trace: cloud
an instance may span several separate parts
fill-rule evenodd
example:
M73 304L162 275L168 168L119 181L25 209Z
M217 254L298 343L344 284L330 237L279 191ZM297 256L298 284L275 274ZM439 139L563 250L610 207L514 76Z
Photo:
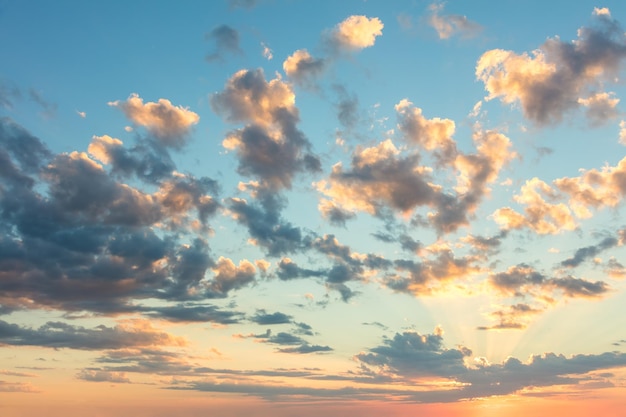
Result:
M587 107L591 124L598 124L615 115L613 109L617 103L606 93L598 90L605 81L611 81L618 75L621 63L626 54L626 37L616 21L607 13L594 13L594 26L579 28L578 39L570 43L564 42L557 38L549 39L536 50L531 53L516 54L515 52L498 49L488 51L481 56L476 67L476 77L483 82L488 93L487 100L498 98L505 104L520 103L525 117L540 126L559 123L566 113L583 105Z
M298 128L299 114L295 104L295 96L289 85L278 78L266 82L262 69L237 71L226 84L224 91L214 94L211 98L211 107L229 122L247 122L246 126L230 133L223 142L223 146L227 149L236 151L239 159L238 172L243 175L256 177L261 181L260 187L275 191L285 188L290 188L295 174L299 172L319 172L320 162L317 156L310 152L310 143Z
M123 177L127 177L134 176L143 181L154 183L159 183L164 179L171 176L175 169L175 165L167 151L162 147L150 141L141 141L135 146L129 149L125 148L123 142L119 139L111 137L107 135L99 136L94 135L88 149L89 154L102 163L110 166L113 174Z
M451 282L466 279L475 274L480 272L480 268L476 264L477 259L472 256L461 257L457 258L451 250L442 250L432 258L418 262L411 259L399 259L394 262L395 269L400 273L396 274L391 274L385 278L384 282L387 287L397 292L413 294L417 296L431 295ZM408 272L408 276L403 274Z
M421 154L414 152L407 155L389 139L369 148L359 147L353 152L350 169L345 171L341 162L334 165L329 178L315 183L315 187L323 196L323 202L319 204L325 217L337 216L337 220L346 219L356 212L361 211L380 217L385 216L389 209L406 217L419 207L431 208L424 221L433 226L439 234L452 233L462 226L466 226L483 198L489 191L488 185L496 180L500 171L516 154L510 150L512 143L504 134L491 130L474 130L473 139L477 152L472 154L459 153L451 136L454 131L454 121L437 119L427 120L421 114L421 110L414 108L410 102L403 100L395 107L400 119L399 127L406 140L433 152L440 166L453 170L458 182L453 192L445 190L443 186L435 183L432 168L420 164Z
M607 237L595 246L589 246L577 249L573 257L569 258L565 260L560 263L561 266L566 267L572 268L578 266L586 260L595 256L599 253L603 251L611 248L615 246L619 243L617 238L613 237Z
M186 323L195 322L199 322L225 324L233 324L240 323L244 316L242 312L222 310L215 306L211 305L183 304L178 305L162 307L145 307L141 309L149 316L154 316L174 322L182 322Z
M215 41L215 45L216 51L205 58L210 62L218 60L223 61L225 53L240 54L244 54L239 45L240 39L238 31L227 25L220 25L212 30L206 35L206 39Z
M55 348L66 348L84 350L120 349L132 347L171 346L184 346L188 342L184 339L158 330L152 327L147 320L136 320L124 322L112 327L101 325L91 329L80 326L74 326L61 322L48 322L36 329L23 327L0 320L0 343L15 346L35 346Z
M169 100L162 98L155 102L149 102L144 104L143 99L137 94L133 92L126 101L116 101L107 103L111 106L118 108L125 114L127 118L137 125L145 127L150 133L156 137L161 145L168 147L179 148L184 145L188 134L193 125L197 124L200 120L199 115L181 106L174 106Z
M310 87L314 87L316 78L325 70L326 64L325 60L322 57L317 59L311 56L306 49L301 49L296 51L283 62L283 69L286 75L296 82L297 84Z
M244 338L251 337L259 340L264 343L274 344L282 347L277 348L276 351L282 353L305 354L316 353L320 353L332 351L333 349L328 346L314 345L311 344L301 337L295 334L286 332L279 332L274 334L269 328L264 334L243 336ZM297 328L296 333L300 331Z
M433 334L422 335L416 332L410 332L396 333L393 338L384 340L382 345L369 349L369 353L361 353L355 356L356 360L367 366L372 366L384 369L388 369L390 373L399 374L407 377L430 376L453 377L464 373L466 369L463 359L471 354L471 350L464 347L457 349L448 349L443 346L443 333L438 327Z
M505 295L520 297L528 295L535 297L551 296L554 291L561 293L563 296L573 298L598 298L603 296L610 291L609 285L602 281L597 281L593 282L584 279L567 276L550 278L531 267L525 264L520 264L508 268L506 272L502 272L490 274L488 283L494 288Z
M600 126L604 124L608 121L614 119L619 115L619 111L617 110L617 106L620 100L614 97L613 93L600 92L590 96L587 98L579 98L578 103L586 108L586 114L589 121L592 126Z
M126 376L125 372L117 372L105 371L97 369L82 369L76 376L76 378L86 381L95 382L124 383L130 383L131 381Z
M296 263L289 258L282 258L278 264L278 268L277 273L278 278L282 280L289 280L299 278L317 277L322 276L326 273L322 270L315 270L303 268L299 267Z
M431 15L428 18L428 24L435 29L440 39L447 39L458 34L459 35L464 38L471 38L476 36L483 30L482 26L470 20L465 16L453 14L442 14L444 7L444 3L434 3L428 6Z
M0 380L0 392L11 392L15 393L19 392L24 393L37 393L41 392L41 390L29 383L17 383L4 381Z
M525 206L523 215L509 207L497 209L493 214L493 218L505 230L518 229L527 227L540 234L554 234L564 230L573 230L577 225L573 214L569 207L563 203L556 203L559 197L556 191L549 185L537 178L526 181L525 185L521 188L520 193L514 196L515 201Z
M267 45L263 42L261 42L262 52L263 57L267 59L268 60L272 60L273 58L273 52L268 45Z
M337 95L339 100L335 105L337 112L337 117L342 126L348 129L355 127L355 126L359 120L358 109L358 104L359 104L357 96L353 94L349 94L345 87L339 84L333 85L333 89Z
M215 274L213 279L208 285L209 294L214 294L218 297L224 297L232 290L241 288L254 282L256 274L256 267L250 262L242 259L237 266L230 258L220 257L216 265L211 268Z
M517 330L526 328L528 321L534 316L543 312L544 309L532 307L531 305L523 303L517 303L517 304L506 306L490 313L489 314L490 317L498 323L490 326L481 326L477 327L477 330L502 330L513 329Z
M342 163L334 164L329 180L323 180L316 183L317 190L335 204L345 210L352 211L363 211L373 215L381 214L384 207L388 206L401 212L408 213L418 206L434 204L439 194L439 188L430 182L429 171L418 165L418 158L415 154L407 157L400 156L400 150L388 139L374 147L364 148L357 148L352 157L350 170L344 170Z
M251 238L251 242L266 249L269 256L280 256L284 254L297 252L306 248L308 238L300 228L283 219L280 213L283 203L277 195L262 198L261 205L248 203L245 199L233 198L228 201L227 207L231 214L237 222L247 227Z
M264 310L260 310L250 319L254 322L260 325L265 325L286 324L292 322L293 317L283 313L279 312L272 313L268 313Z
M329 41L332 47L342 50L348 51L359 50L373 46L377 37L382 35L383 24L379 18L370 18L360 15L354 15L347 18L336 26L329 34Z
M426 119L422 113L422 109L416 107L406 99L402 99L395 107L398 118L398 128L403 134L404 139L409 143L416 144L428 151L434 151L436 157L443 163L447 163L455 158L457 154L456 144L452 137L455 132L455 124L453 120L440 118Z

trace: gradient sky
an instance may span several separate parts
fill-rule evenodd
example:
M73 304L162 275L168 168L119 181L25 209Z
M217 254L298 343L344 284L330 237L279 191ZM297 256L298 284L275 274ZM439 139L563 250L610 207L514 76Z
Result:
M4 417L29 416L222 416L502 416L555 415L620 417L626 406L626 222L626 128L624 66L626 59L626 6L620 1L330 1L249 0L168 2L138 1L27 1L0 1L0 406Z

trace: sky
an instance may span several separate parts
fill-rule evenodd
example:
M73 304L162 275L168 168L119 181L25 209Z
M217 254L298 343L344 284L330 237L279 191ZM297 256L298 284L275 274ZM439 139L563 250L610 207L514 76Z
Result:
M597 415L619 417L626 406L626 118L625 108L626 6L620 1L362 1L230 0L171 2L0 1L0 412L4 417L47 416L234 416L458 416Z

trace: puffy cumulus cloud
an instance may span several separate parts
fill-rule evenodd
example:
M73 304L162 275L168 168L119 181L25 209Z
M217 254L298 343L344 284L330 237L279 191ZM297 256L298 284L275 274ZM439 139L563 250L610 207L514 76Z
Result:
M215 265L212 269L215 275L208 285L209 294L214 294L218 297L225 297L231 290L241 288L255 281L256 267L250 262L242 259L237 266L230 258L220 257Z
M440 167L448 169L457 181L456 186L447 190L435 181L432 168L419 164L422 154L414 152L409 154L397 148L390 139L368 148L359 147L353 152L350 170L345 170L342 163L334 165L329 178L315 183L317 190L324 196L319 206L320 210L325 217L340 223L351 217L357 210L378 216L387 214L389 208L406 216L412 214L418 207L430 208L425 221L420 213L416 216L419 223L430 223L439 234L450 233L468 224L483 198L490 191L489 185L495 181L503 167L517 154L511 150L512 145L510 139L500 132L476 128L473 135L476 153L464 153L457 150L456 143L451 136L454 132L454 122L447 119L425 119L420 109L403 99L396 107L399 119L399 128L406 140L417 144L426 151L432 152Z
M527 295L537 298L551 297L555 292L560 293L565 297L576 298L598 298L607 294L610 290L609 285L602 281L597 281L593 282L584 279L567 276L550 278L526 264L522 264L510 267L505 272L495 273L490 275L488 281L493 288L505 295L519 297L524 297Z
M489 317L497 323L490 326L480 326L476 328L479 330L493 330L522 329L526 328L528 323L532 318L532 317L545 311L541 308L537 308L525 303L517 303L517 304L506 306L489 313Z
M240 122L253 123L265 127L275 124L280 124L281 116L286 113L297 117L298 110L295 106L295 95L289 85L278 78L273 79L267 82L262 69L250 70L243 69L235 73L227 82L223 91L211 95L210 102L213 110L224 117L228 121L232 123Z
M88 153L103 164L108 165L113 174L124 178L134 176L143 181L151 183L159 183L164 179L172 176L175 169L175 165L166 149L153 142L146 140L140 140L138 144L129 149L126 148L121 140L107 135L99 136L94 135L88 149Z
M373 215L381 214L385 206L389 206L406 214L410 213L416 206L433 205L440 192L440 188L430 182L430 169L418 166L418 155L403 157L393 143L388 139L374 147L364 148L358 148L352 156L351 169L345 172L342 163L334 165L329 179L315 183L317 190L341 208L350 211L363 211Z
M586 114L589 121L593 126L601 126L609 120L616 118L619 114L617 106L620 101L618 98L615 98L613 93L600 92L587 98L579 98L578 103L586 108Z
M382 22L378 17L370 18L360 15L354 15L347 18L336 26L330 33L329 40L334 47L340 49L349 51L354 50L358 50L373 46L377 37L382 35L382 30L384 26Z
M277 195L261 198L261 204L250 203L244 199L238 198L231 198L227 204L227 208L235 220L246 227L251 238L250 242L266 249L269 256L280 256L284 254L297 252L306 248L308 239L303 230L282 218L281 213L284 203Z
M579 28L578 39L569 43L556 38L549 39L536 50L531 53L518 54L514 52L498 49L488 51L481 56L476 67L476 77L484 82L488 100L498 98L504 103L510 104L519 102L526 117L540 126L559 122L565 113L582 105L586 105L592 123L599 123L613 116L611 108L618 103L603 93L588 94L607 81L613 81L618 74L621 62L626 55L626 37L617 22L611 18L610 13L594 13L594 26Z
M91 329L80 326L76 326L61 322L48 322L36 329L23 327L0 320L0 342L7 345L20 346L37 346L55 348L65 348L85 350L120 349L138 347L186 346L187 342L184 338L171 335L154 328L148 320L136 320L124 321L113 327L101 325Z
M36 181L30 176L39 172L46 163L53 157L52 153L44 143L34 136L21 126L8 117L0 117L0 182L6 187L32 187Z
M239 32L233 28L227 25L220 25L209 32L206 36L206 38L215 42L216 51L205 58L210 62L224 59L224 54L227 53L242 54L243 52L239 45L240 39Z
M452 138L455 132L455 124L453 120L440 118L426 119L422 113L422 109L416 107L406 99L402 99L395 107L398 119L398 127L407 142L416 144L428 151L434 151L435 156L442 162L445 163L455 158L457 154L456 143Z
M111 106L118 108L125 114L127 118L137 125L145 127L150 133L156 137L163 146L178 148L182 147L192 126L198 123L200 119L199 115L188 109L180 106L174 106L169 100L161 98L156 102L148 102L144 104L143 99L137 94L133 92L126 101L116 101L107 103Z
M154 195L155 199L159 202L162 211L168 220L175 228L188 221L188 213L194 209L197 213L197 218L201 225L205 227L208 225L208 219L215 214L220 204L211 194L217 194L217 182L206 177L198 178L182 174L177 174L170 179L162 182L159 189Z
M524 206L524 214L521 214L510 207L506 207L496 210L493 215L494 220L505 229L517 229L527 227L540 234L553 234L565 230L572 230L577 227L576 218L584 219L593 216L593 210L597 210L607 207L615 207L622 202L626 192L626 157L613 166L606 166L600 169L583 170L579 177L563 177L553 181L554 187L537 178L529 179L513 199Z
M7 232L0 239L0 303L3 311L25 308L50 308L68 311L86 311L110 314L141 311L137 300L151 298L178 301L206 295L207 290L199 284L209 267L213 264L206 241L190 239L191 245L179 244L186 234L208 230L208 218L216 212L217 203L214 197L217 185L213 180L175 173L143 171L146 181L155 185L151 194L117 181L117 176L135 175L142 180L142 151L126 150L119 140L107 136L95 137L90 147L93 156L111 165L105 167L81 152L54 155L36 138L10 121L3 120L2 150L0 156L6 160L1 172L0 229Z
M576 226L574 215L568 206L562 202L558 203L559 196L556 190L538 178L534 178L525 182L520 191L513 199L524 206L524 215L509 207L500 208L493 213L494 220L505 230L518 229L527 227L540 234L554 234L566 230L574 230Z
M76 376L76 378L86 381L95 382L122 383L129 383L131 382L124 372L120 372L106 371L98 369L82 369Z
M44 170L43 175L49 186L49 193L58 209L70 213L107 224L135 225L137 226L153 224L161 218L160 209L152 196L130 186L117 182L107 174L102 165L89 158L86 153L75 151L69 154L59 154L54 159Z
M230 133L223 142L225 148L236 151L239 159L238 171L242 174L259 178L262 188L277 191L284 188L290 188L294 175L298 172L316 172L320 170L320 162L317 156L310 152L310 143L301 131L296 128L300 118L295 104L295 96L288 84L277 78L267 82L261 69L256 70L242 70L233 75L222 92L214 94L211 98L211 104L214 110L231 122L246 122L247 126Z
M440 39L447 39L458 34L459 35L465 38L469 38L474 37L482 31L482 26L468 19L466 16L453 14L443 14L444 7L444 3L433 3L428 8L430 12L430 16L428 18L428 24L435 29Z
M621 202L626 194L626 157L618 162L616 166L605 166L599 170L595 169L587 170L583 171L581 176L577 177L566 177L555 180L554 183L558 189L564 193L569 199L569 204L579 217L585 218L592 216L591 209L599 209L603 207L615 207Z
M320 203L318 205L318 209L322 216L326 219L332 224L338 226L345 226L345 222L356 217L356 213L346 210L345 210L331 201L326 199L320 199Z
M394 266L398 273L388 275L384 280L385 285L396 292L410 293L417 296L424 295L431 295L451 284L466 280L480 272L481 268L476 264L478 259L473 256L466 256L457 258L451 250L441 250L432 258L418 262L411 260L401 259L394 261Z
M389 373L411 378L436 376L451 378L467 372L464 359L472 354L471 350L464 347L460 347L456 349L446 349L443 344L443 332L438 327L433 334L421 334L413 332L396 333L392 339L386 339L382 345L372 348L366 353L361 353L355 356L356 360L367 367L375 367L381 372Z
M287 76L294 80L296 83L307 86L314 86L314 81L324 70L326 66L325 60L321 58L315 59L317 58L312 57L306 49L300 49L302 50L297 50L283 62L283 68Z

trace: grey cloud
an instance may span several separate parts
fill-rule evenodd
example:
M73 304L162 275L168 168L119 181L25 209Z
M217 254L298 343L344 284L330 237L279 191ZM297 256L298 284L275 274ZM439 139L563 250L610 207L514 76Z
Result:
M562 292L564 296L573 298L578 297L599 297L609 292L610 286L602 281L598 281L594 282L579 278L568 276L551 278L537 271L533 268L525 264L521 264L510 268L506 271L490 275L489 282L492 286L506 294L522 297L528 294L535 296L534 290L546 292L553 291L558 291Z
M283 313L279 312L272 313L268 313L264 310L258 310L255 315L249 318L254 322L260 325L286 324L292 322L293 317Z
M211 305L185 304L173 305L175 306L157 307L152 308L146 307L140 309L150 316L154 316L174 322L199 322L225 324L235 324L240 323L243 319L243 313L235 311L222 310L215 306Z
M593 24L588 27L581 27L578 31L578 39L573 42L565 42L558 38L550 38L534 52L530 58L527 54L519 55L509 51L496 50L485 53L478 63L476 74L484 83L492 98L498 97L504 102L509 103L519 101L526 117L538 125L546 125L558 123L568 111L576 109L581 105L580 99L591 93L597 93L595 87L601 87L604 81L611 81L618 76L621 64L626 55L626 37L618 23L609 16L595 16ZM534 68L532 74L522 70L521 60L526 66ZM597 121L597 113L591 112L592 121Z
M224 53L244 54L239 45L240 39L239 32L233 28L227 25L220 25L209 32L206 37L207 39L215 41L215 52L207 56L206 59L210 62L218 60L224 60Z
M565 277L561 278L555 278L550 280L550 284L563 292L565 296L572 297L599 297L607 293L610 289L608 284L602 281L597 281L593 282L578 278L570 277Z
M291 348L283 348L279 349L279 352L286 353L291 353L304 354L324 352L328 352L333 350L331 347L327 346L315 345L303 344L299 346Z
M237 222L246 226L251 237L255 239L259 245L265 248L269 256L279 256L283 254L298 252L307 246L306 239L302 230L281 218L280 212L283 202L276 201L277 195L274 198L264 199L261 206L254 204L249 204L245 200L237 199L230 199L227 205L229 209L235 216Z
M559 264L564 267L568 267L572 268L578 266L586 260L592 258L604 250L610 249L615 246L619 243L618 239L614 237L607 237L597 244L598 245L589 246L577 249L573 257L566 259Z
M310 152L311 144L297 126L299 119L298 109L293 105L293 93L288 85L278 79L266 82L264 72L260 69L256 70L242 70L233 75L226 85L224 91L211 95L211 105L214 111L224 117L227 121L234 122L242 121L248 124L245 127L230 133L224 143L227 148L235 150L239 158L238 171L243 175L255 177L262 182L261 187L275 192L285 188L290 188L295 174L301 172L319 172L321 165L319 158ZM274 128L281 134L278 139L274 133L270 133L270 127Z
M101 325L91 329L80 326L74 326L60 322L48 322L36 329L23 327L0 320L0 342L8 345L19 346L38 346L54 348L67 348L85 350L118 349L141 346L182 345L182 341L168 334L149 327L124 327L120 326L112 327Z
M282 259L278 262L278 267L277 274L278 278L282 280L289 280L297 278L318 277L324 274L324 270L313 270L299 267L296 263L290 260Z
M409 377L426 376L438 376L450 378L460 376L468 371L464 363L464 358L472 354L467 348L453 349L448 349L443 346L443 339L441 334L430 334L424 335L414 332L405 332L401 334L396 333L393 338L384 340L383 344L369 350L369 352L356 355L358 361L369 366L384 367L394 373Z
M175 165L169 153L165 147L161 146L158 142L147 139L139 139L137 144L129 149L125 148L122 143L106 136L100 137L95 135L89 147L90 154L95 154L98 159L105 157L106 161L111 167L111 172L124 178L134 175L141 180L150 183L158 183L162 180L171 176L175 169Z
M337 95L339 100L335 105L338 119L343 126L347 128L351 128L355 126L359 119L358 108L359 102L357 96L353 94L349 94L345 87L342 85L333 85L333 89Z

